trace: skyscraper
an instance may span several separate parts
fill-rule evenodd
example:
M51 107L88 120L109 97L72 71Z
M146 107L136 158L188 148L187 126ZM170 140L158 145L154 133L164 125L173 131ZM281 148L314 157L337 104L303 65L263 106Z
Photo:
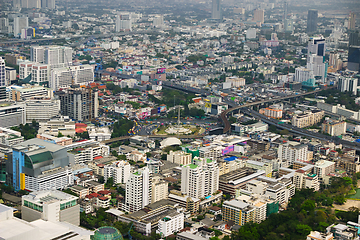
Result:
M350 12L348 29L351 30L355 30L356 18L356 13L352 12Z
M72 65L72 48L68 47L56 46L32 46L30 52L30 57L31 61L39 63L49 64L53 67L64 67L70 65Z
M125 202L122 206L123 211L130 212L135 212L140 210L147 205L151 203L152 191L152 175L147 166L131 174L131 175L126 184L126 197Z
M222 0L212 0L212 17L210 18L214 19L219 20L222 18L221 13L221 6L220 1Z
M21 34L21 30L27 28L28 26L28 17L17 17L15 18L14 19L14 36L17 37Z
M256 22L264 23L264 10L260 9L256 9L255 11L254 9L254 15L253 20Z
M307 24L307 33L312 33L317 31L318 12L317 10L310 10L308 11Z
M310 55L314 54L318 56L324 57L325 55L326 46L325 45L325 39L324 37L320 35L321 36L313 37L309 38L308 45L308 61L310 57Z
M6 85L5 69L5 61L1 56L0 59L0 87L5 87Z
M129 13L122 13L117 16L115 24L116 32L125 31L131 31L132 29L132 23L131 14Z

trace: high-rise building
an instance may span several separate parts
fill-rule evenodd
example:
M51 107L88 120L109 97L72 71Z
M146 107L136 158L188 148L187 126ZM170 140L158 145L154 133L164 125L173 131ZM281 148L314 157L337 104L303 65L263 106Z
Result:
M13 27L14 31L14 35L15 37L19 37L21 34L21 30L24 29L28 28L29 24L28 26L28 17L15 17L14 20L14 29Z
M314 78L313 73L313 71L304 67L299 67L295 69L295 74L294 81L297 82L302 82L307 81Z
M21 7L24 8L41 8L41 0L21 0Z
M296 161L304 162L308 161L308 149L307 145L298 143L296 142L287 142L289 143L279 145L278 152L278 154L279 160L283 161L286 160L288 164L286 165L291 166L295 160Z
M104 169L104 178L105 182L111 177L113 178L114 184L122 184L127 183L128 180L130 176L130 165L128 162L122 161L117 161L113 163L105 166Z
M197 157L193 159L193 163L182 167L181 182L181 191L191 197L198 198L202 198L212 194L219 189L219 168L216 161L205 158L197 158Z
M32 46L30 52L30 57L31 61L39 63L49 64L52 68L63 67L70 65L72 65L72 53L73 51L71 47L55 46Z
M130 212L135 212L140 210L151 203L152 193L152 174L148 168L145 167L131 174L126 184L126 193L125 202L122 206L123 211Z
M355 30L356 22L356 13L354 12L350 12L348 27L349 30Z
M260 9L256 9L255 11L254 9L254 14L253 19L255 22L264 23L264 10Z
M327 63L325 63L325 53L326 49L325 40L322 35L315 37L311 37L308 42L307 66L308 67L306 68L311 70L316 81L321 83L325 83L326 82L327 72Z
M357 94L358 80L357 78L348 78L341 76L338 81L338 89L342 92L353 92L351 93L355 95Z
M308 10L307 25L307 33L313 33L317 31L318 14L318 11L316 10Z
M7 33L5 34L9 33L9 22L8 18L0 18L0 33Z
M53 118L54 117L59 115L60 109L60 101L58 100L53 99L41 96L37 96L39 97L34 97L29 100L28 99L25 103L26 107L26 120L29 124L30 123L34 120L38 122L47 121Z
M168 183L158 176L154 176L152 182L152 195L151 202L153 203L159 201L163 199L167 199L168 197Z
M354 45L349 47L348 58L348 67L347 65L348 70L355 71L360 71L360 46L356 46Z
M163 15L156 15L155 17L154 15L153 22L153 26L157 28L162 28L164 24L164 22Z
M324 57L325 55L326 48L325 43L325 39L324 37L320 35L321 36L313 37L309 38L308 45L308 50L307 55L308 53L308 59L307 57L308 61L310 57L313 53L314 54L317 56L319 56Z
M5 61L1 56L0 58L0 87L5 87L6 85L6 74L5 65Z
M220 20L222 18L221 7L221 0L212 0L212 13L211 18L216 20Z
M41 8L43 8L54 9L55 7L55 0L41 0Z
M77 203L78 197L56 190L44 190L40 191L36 191L32 192L28 195L22 196L22 219L26 221L31 222L36 220L41 219L52 222L67 222L76 226L80 225L80 205Z
M61 104L60 111L61 115L68 116L72 119L79 121L90 121L90 120L98 117L98 109L99 105L98 98L98 91L93 91L90 89L86 89L78 88L76 89L69 89L61 91L55 92L56 97L60 99Z
M31 82L34 82L40 84L44 83L48 83L50 75L50 65L44 64L34 64L36 65L32 65L31 80Z
M94 70L92 66L88 65L82 65L78 66L71 66L62 68L58 68L51 70L49 82L49 87L55 90L59 89L60 88L67 88L71 86L73 81L75 85L76 84L84 85L89 83L94 82Z
M127 31L131 31L132 29L132 23L131 14L129 13L122 13L118 15L117 16L115 24L116 32Z
M7 183L15 188L15 190L22 190L26 189L32 191L56 189L62 189L74 184L74 178L72 170L69 166L70 162L69 156L65 147L46 141L36 138L34 138L12 146L12 155L11 160L7 162Z

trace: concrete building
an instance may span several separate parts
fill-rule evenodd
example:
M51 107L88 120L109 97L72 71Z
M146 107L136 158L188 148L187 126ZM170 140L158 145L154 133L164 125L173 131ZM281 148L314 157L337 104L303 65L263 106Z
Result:
M222 19L221 6L221 1L219 0L212 0L211 17L211 19L218 20Z
M295 161L299 161L304 162L308 161L308 147L307 145L296 142L289 141L288 143L283 144L279 145L278 152L278 156L281 161L286 161L288 166L291 166L294 162Z
M42 122L47 121L51 119L56 116L58 116L60 111L60 101L58 100L47 98L41 96L39 97L34 97L30 99L25 102L26 108L26 122L30 123L34 120L38 122Z
M65 147L60 146L40 139L34 138L12 146L12 156L11 161L8 161L6 166L8 174L7 179L7 184L11 185L17 190L22 190L26 189L32 191L55 189L62 189L74 184L74 177L71 169L69 166L70 160Z
M324 177L330 174L331 173L335 172L335 162L333 162L325 160L320 160L315 163L314 169L314 173L318 176L320 182L321 181L322 181Z
M313 33L317 31L318 14L318 11L316 10L308 10L307 23L307 33Z
M6 82L6 74L5 65L5 61L1 56L0 59L0 87L5 87L7 85Z
M322 125L322 132L328 134L332 136L341 136L341 135L346 133L346 122L336 121L325 121Z
M306 111L300 114L294 115L291 120L292 125L300 128L304 128L310 126L311 126L321 121L324 116L324 111L318 110L314 110L310 111Z
M191 163L192 158L192 154L190 153L186 153L182 151L175 151L175 152L171 150L167 156L167 161L181 165L187 165Z
M138 211L143 208L147 205L151 203L152 193L152 174L147 167L145 167L131 174L130 177L126 183L126 195L125 202L122 206L122 210L126 212L134 212Z
M49 83L49 87L55 90L57 90L60 88L67 88L71 86L73 81L75 85L76 84L81 85L86 85L92 82L94 82L94 70L92 66L88 65L81 65L79 66L71 66L64 68L58 68L51 70L50 78Z
M59 132L60 132L65 136L75 136L75 121L72 120L67 117L63 117L62 115L62 117L50 119L50 120L46 122L42 122L38 123L40 124L38 132L40 134L46 134L54 136L58 136Z
M53 68L65 67L71 65L72 65L72 55L73 51L71 47L57 46L32 46L30 50L30 60L37 63L41 63L50 65L52 69Z
M272 176L272 164L270 163L258 162L260 161L247 160L245 164L245 166L251 168L259 170L261 170L265 171L265 176L271 178Z
M340 75L338 82L338 90L340 90L342 92L350 92L355 95L357 94L358 79L356 78L348 78L341 76Z
M264 111L264 115L271 118L277 119L281 119L282 117L283 112L282 109L275 109L268 107L270 108L265 108Z
M115 26L116 32L120 32L123 31L127 32L128 31L132 31L132 23L131 14L129 13L122 13L118 15L117 16L115 23Z
M93 140L101 142L102 141L109 140L111 137L111 133L108 127L88 127L87 130L88 130L89 138Z
M29 77L29 76L32 72L32 66L36 63L32 62L31 62L27 60L24 61L19 64L19 78L20 80L24 80L24 79Z
M66 137L57 137L43 133L41 134L37 134L37 136L36 137L40 139L52 142L61 146L65 146L70 145L73 143L72 138Z
M56 190L44 190L42 191L35 191L27 195L22 195L22 219L31 222L36 220L41 219L52 222L67 222L76 226L80 226L80 207L77 202L78 198L72 195Z
M158 223L158 228L157 233L161 235L162 237L166 237L174 233L179 231L184 228L184 215L183 213L175 212L171 212L170 214L162 218Z
M249 39L255 39L256 37L256 29L252 28L249 28L246 33L246 37L247 41Z
M241 226L249 222L255 222L256 216L256 211L255 207L242 201L236 200L232 200L230 201L226 201L224 202L222 207L223 221L227 222L228 221L232 221L237 225Z
M191 213L195 213L198 212L200 205L200 199L196 198L192 198L186 195L181 193L180 191L172 190L171 189L168 199L175 203L179 204L179 206L183 208L187 211Z
M263 24L264 22L264 10L260 9L255 9L257 10L254 10L253 20L254 22Z
M314 79L313 72L313 71L304 67L299 67L295 69L295 74L294 81L297 82L305 82L309 80L310 79Z
M226 77L225 82L229 82L231 83L231 87L235 87L237 88L243 86L245 86L245 79L243 78L241 78L234 76L230 77Z
M42 86L24 85L26 86L12 86L8 87L9 91L10 94L9 99L13 101L25 101L30 99L34 97L38 97L40 96L48 98L52 98L52 92L48 89Z
M88 121L94 119L98 117L98 109L99 105L98 98L98 91L92 91L88 89L83 89L77 88L79 89L70 89L56 92L55 95L60 101L60 113L64 116L68 116L72 119L79 121Z
M164 22L163 15L156 15L155 17L154 15L153 22L153 26L156 28L162 28L164 26Z
M181 191L191 197L202 198L210 195L216 192L219 188L219 170L217 162L209 159L201 158L193 158L193 164L186 165L182 167L181 178Z
M32 82L34 82L38 84L43 84L48 82L49 81L50 73L50 65L44 64L34 64L33 66L32 64L31 81Z
M311 231L309 235L307 236L306 240L332 240L334 239L333 234L334 233L321 233L317 231Z
M14 24L13 22L14 26L13 28L14 32L14 36L16 37L19 37L21 34L21 30L24 29L28 28L29 27L28 22L28 17L15 17L14 20Z
M130 164L128 162L122 161L117 161L113 163L108 165L105 165L104 170L104 178L105 182L111 177L113 178L114 184L120 184L127 183L128 180L130 176L131 172Z
M5 145L10 146L20 143L24 141L24 137L22 135L21 137L21 132L16 131L6 128L0 127L0 143Z
M167 199L168 197L168 183L158 176L154 176L152 182L152 193L151 202L153 203L159 201L163 199Z
M348 29L351 30L355 30L356 26L356 13L354 12L350 12L348 25Z
M93 232L66 222L56 222L48 221L40 219L30 222L14 217L14 209L5 205L0 204L0 232L2 239L7 240L20 240L25 239L30 240L63 239L65 235L67 240L76 240L81 239L86 240L90 240L90 236L94 234Z
M304 189L302 188L314 189L314 191L318 191L320 187L320 184L318 180L318 176L317 175L312 173L308 173L301 169L297 169L294 174L293 181L294 184L296 189Z
M72 150L68 152L72 154L70 155L73 157L75 165L76 164L87 164L99 158L101 158L109 155L110 151L110 147L104 144L103 144L96 142L92 142L91 144L85 145L74 146L76 143L72 145L68 145L66 149L72 149Z
M266 219L267 213L267 206L269 202L275 202L270 200L269 200L264 197L262 197L254 195L250 196L242 195L238 197L237 196L237 200L244 202L251 205L255 207L255 217L254 222L259 223L260 223Z
M1 103L0 101L1 108L0 106L0 127L4 127L6 128L15 126L19 126L21 124L26 124L26 108L25 104L21 103L13 103L5 102Z

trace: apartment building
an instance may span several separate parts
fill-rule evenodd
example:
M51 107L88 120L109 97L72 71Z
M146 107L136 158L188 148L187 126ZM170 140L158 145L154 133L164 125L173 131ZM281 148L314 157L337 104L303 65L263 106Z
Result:
M271 107L268 108L260 109L259 113L271 118L277 119L281 119L283 114L283 110L282 109L278 109L270 108Z
M285 161L287 162L287 166L291 166L294 162L295 161L299 161L304 162L308 161L308 147L307 145L296 142L289 141L289 142L279 145L278 152L278 156L281 161Z
M38 122L42 122L47 121L53 118L54 117L59 115L60 109L60 101L58 100L53 99L41 96L37 97L33 97L25 102L26 108L26 123L30 123L34 120Z
M80 207L77 202L78 198L72 195L56 190L45 190L41 191L34 191L27 195L22 195L22 219L26 221L31 222L36 220L41 219L51 222L67 222L76 226L80 226Z
M152 193L151 202L154 203L163 199L167 199L168 197L168 183L158 176L154 176L152 182Z
M321 180L327 175L331 173L335 172L335 162L333 162L325 160L321 160L317 162L316 161L314 168L314 173L319 177L319 181L323 181Z
M296 170L293 178L293 182L296 188L299 189L307 188L308 189L314 189L314 191L318 191L320 187L320 184L318 180L318 176L315 174L311 173L307 173L303 170L301 169L297 169L299 170Z
M321 121L324 116L324 111L318 110L313 110L311 111L305 111L304 113L298 114L293 116L291 121L292 125L300 128L304 128L310 126L311 126Z
M341 136L341 135L346 133L346 122L344 121L325 121L322 125L322 132L328 134L332 136Z
M219 189L219 170L217 162L209 159L201 158L193 158L193 163L182 167L181 178L181 191L191 197L202 198L212 194Z
M238 197L237 196L237 200L244 202L251 205L255 207L255 217L254 222L259 223L260 223L266 219L267 215L267 202L265 198L254 196L250 196L242 195Z
M184 214L176 211L172 211L167 215L159 220L158 224L158 228L157 232L159 235L160 233L162 237L166 237L174 233L179 231L184 228Z
M138 211L143 208L147 205L151 203L152 193L152 174L147 167L145 167L131 174L126 184L126 194L125 203L120 207L126 212L134 212Z
M68 152L71 153L74 158L75 164L85 164L90 162L99 158L103 158L104 156L108 156L110 153L110 147L104 144L103 144L95 142L93 144L85 146L80 146L73 149Z
M168 198L170 200L173 202L177 203L181 207L182 207L191 213L195 213L198 212L200 205L200 199L196 198L193 198L181 193L181 191L171 190L169 195Z
M52 69L50 74L49 87L55 90L57 90L60 88L67 88L71 86L74 81L74 84L85 85L90 84L88 83L94 82L94 70L92 66L88 65L81 65L79 66L72 66L64 68L60 68Z
M109 178L113 178L114 184L120 184L127 183L131 173L131 167L129 163L125 161L117 161L105 166L104 167L104 177L105 183Z
M183 151L175 151L175 152L171 150L167 155L167 161L181 165L187 165L191 163L192 158L192 154L190 153L186 153Z
M255 222L256 218L256 208L250 204L237 200L232 200L230 201L226 201L224 202L222 207L223 221L227 222L228 221L232 221L237 225L241 226L245 224L251 222Z

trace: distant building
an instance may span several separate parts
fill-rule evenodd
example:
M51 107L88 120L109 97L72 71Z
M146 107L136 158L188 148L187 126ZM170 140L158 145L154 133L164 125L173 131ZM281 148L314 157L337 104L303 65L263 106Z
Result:
M26 107L24 103L20 103L12 104L8 102L4 102L0 108L0 127L4 127L6 128L15 126L19 126L21 124L26 124L26 110L25 112Z
M295 161L299 161L304 162L308 161L308 146L304 144L302 144L295 142L290 141L287 143L279 145L278 152L278 156L281 161L285 160L288 162L288 166L292 165Z
M92 66L88 65L82 65L78 66L72 66L65 68L58 68L51 70L49 82L49 87L55 90L57 90L60 88L66 88L71 87L72 83L80 85L86 85L90 83L94 82L94 70Z
M308 10L307 25L307 33L313 33L317 31L318 14L318 11L316 10Z
M350 12L349 18L348 29L351 30L355 30L356 24L356 13L354 12Z
M162 28L164 25L163 15L156 15L155 17L154 15L153 22L153 26L157 28Z
M72 65L72 55L73 51L71 47L57 46L32 46L30 50L30 60L37 63L41 63L50 65L52 67L65 67L69 65Z
M72 195L56 190L45 190L41 191L35 191L27 195L22 195L22 219L31 222L36 220L41 219L52 222L67 222L72 224L76 226L80 226L80 207L77 202L78 198Z
M21 34L22 29L24 29L28 28L29 24L28 26L28 17L15 17L14 20L14 24L13 22L14 26L13 28L14 30L14 35L15 37L19 37Z
M186 153L182 151L175 151L175 152L171 150L167 156L167 161L181 165L187 165L191 163L192 157L191 153Z
M304 128L310 126L311 126L321 121L324 115L324 111L317 110L313 110L311 111L307 111L303 113L299 114L293 116L291 121L292 125L300 128Z
M222 18L221 7L221 0L212 0L212 7L211 18L215 20L220 20Z
M322 132L328 134L332 136L341 136L341 135L346 133L346 122L334 121L325 121L322 125Z
M6 77L5 62L3 58L1 56L0 59L0 87L5 87L7 85L6 82Z
M255 22L263 24L264 22L264 10L260 9L258 9L254 10L253 22L254 20Z
M115 23L115 28L117 33L118 32L124 31L124 32L128 31L132 31L132 23L131 14L129 13L122 13L118 15L117 15Z
M154 203L163 199L167 199L168 197L168 182L165 181L161 178L157 176L154 176L152 182L152 197L151 202Z

